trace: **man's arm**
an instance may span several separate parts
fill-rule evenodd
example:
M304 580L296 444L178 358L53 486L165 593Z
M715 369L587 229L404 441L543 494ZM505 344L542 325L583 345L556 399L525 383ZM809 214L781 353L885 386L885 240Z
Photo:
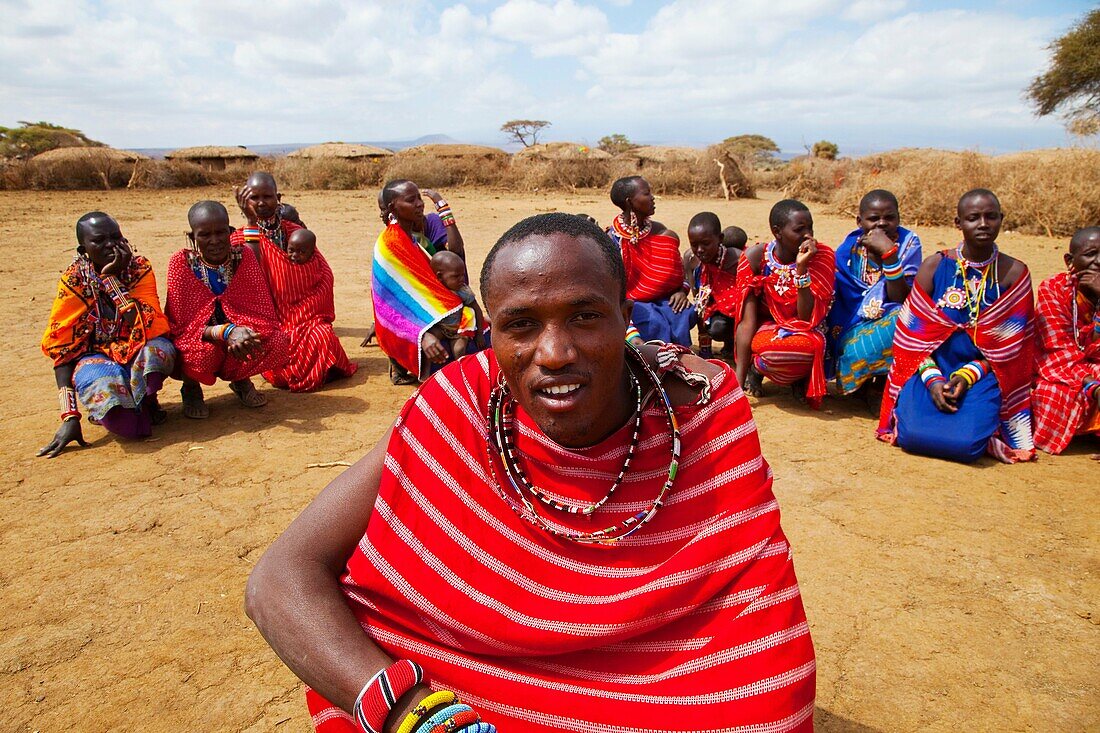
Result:
M282 533L260 559L249 578L245 594L245 611L280 658L301 680L339 707L350 711L362 686L377 672L394 661L370 640L349 608L337 580L364 533L377 496L392 426L372 451L328 485ZM426 688L416 688L400 700L389 720L399 724L408 710L426 694Z

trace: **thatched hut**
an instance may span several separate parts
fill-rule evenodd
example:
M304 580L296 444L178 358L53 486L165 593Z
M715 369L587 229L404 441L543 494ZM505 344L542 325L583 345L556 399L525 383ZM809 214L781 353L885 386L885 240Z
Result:
M378 160L393 156L393 152L384 148L363 144L353 144L338 142L329 142L299 149L288 154L288 158L317 159L372 160Z
M397 153L397 158L430 157L443 160L455 160L470 161L481 160L499 162L507 161L508 153L502 149L486 146L463 144L427 144L407 148Z
M151 160L146 156L135 152L104 147L81 146L56 148L36 155L29 162L38 185L48 188L109 188L132 184L140 162Z
M533 145L516 152L513 156L513 163L540 161L582 160L606 160L612 158L611 154L603 150L578 143L566 142L552 142Z
M227 146L198 146L179 149L165 155L165 159L193 163L207 169L216 171L225 170L228 164L237 163L254 163L259 160L259 155L242 146L231 147Z
M620 159L635 161L638 168L642 169L655 164L682 163L696 163L704 151L688 147L660 146L641 146L622 153L616 156Z

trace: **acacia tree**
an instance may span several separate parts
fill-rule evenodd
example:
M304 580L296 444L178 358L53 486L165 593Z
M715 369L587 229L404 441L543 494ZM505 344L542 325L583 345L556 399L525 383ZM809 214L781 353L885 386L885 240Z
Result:
M779 152L779 148L775 142L766 136L758 134L745 134L727 138L721 143L720 147L733 156L745 158L755 164L767 164L773 162L775 153Z
M822 140L813 144L811 152L812 157L830 160L835 160L839 154L839 148L837 144L826 140Z
M1054 41L1049 47L1053 54L1050 67L1046 72L1034 79L1026 91L1035 108L1037 115L1041 117L1062 110L1068 129L1075 134L1093 134L1100 128L1100 7L1090 12L1063 36Z
M540 120L511 120L504 123L500 129L507 134L510 140L520 143L526 148L538 143L538 137L543 129L551 125L550 121Z
M626 135L617 133L602 137L598 142L598 148L607 152L613 155L627 152L638 147Z

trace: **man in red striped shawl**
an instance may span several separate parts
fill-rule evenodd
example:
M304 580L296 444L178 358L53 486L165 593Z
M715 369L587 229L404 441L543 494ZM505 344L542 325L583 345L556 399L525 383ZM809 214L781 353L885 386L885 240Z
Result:
M1054 455L1063 452L1075 435L1100 432L1100 280L1100 227L1087 227L1076 232L1064 257L1068 271L1051 276L1039 286L1037 300L1037 376L1032 398L1035 446Z
M654 340L691 346L691 329L695 323L695 311L688 299L690 285L685 279L677 234L651 218L655 211L655 201L648 182L639 175L615 180L610 193L611 201L622 210L613 220L606 233L619 245L626 272L627 286L626 297L634 301L633 322L644 341Z
M495 326L493 348L445 367L423 384L373 451L331 484L266 552L247 583L246 610L282 659L309 687L307 698L314 724L321 733L358 730L593 731L812 730L815 677L814 653L786 538L749 407L730 368L669 345L636 351L623 343L631 309L617 247L592 223L568 214L545 214L522 221L501 237L487 257L481 276L482 297Z
M268 173L256 172L251 175L244 187L236 191L238 204L247 221L245 228L234 232L231 241L238 246L247 246L256 255L265 274L282 328L290 338L289 362L277 369L264 371L263 377L275 386L295 392L312 392L329 380L354 374L358 366L349 360L333 328L335 317L333 273L325 258L316 248L316 237L303 227L283 218L275 178ZM297 235L299 244L295 248L292 242Z

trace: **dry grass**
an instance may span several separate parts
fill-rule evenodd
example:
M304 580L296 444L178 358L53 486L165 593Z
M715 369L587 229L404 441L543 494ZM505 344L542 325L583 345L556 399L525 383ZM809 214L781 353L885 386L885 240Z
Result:
M841 214L854 215L860 197L871 188L886 188L899 196L905 221L916 226L951 225L958 197L969 188L986 187L998 193L1006 213L1006 229L1063 237L1100 219L1100 149L1053 149L993 157L977 153L921 149L903 149L856 159L827 160L806 157L771 170L754 169L752 161L731 155L719 145L703 150L658 147L612 158L579 154L580 147L566 143L511 158L498 149L464 145L422 146L385 158L351 160L338 158L265 158L254 161L229 162L224 170L212 170L181 160L139 161L107 160L88 152L86 159L8 161L0 165L0 189L100 189L127 186L158 189L213 185L238 185L255 169L270 170L285 187L310 190L371 189L392 178L408 178L430 188L473 186L542 191L606 188L619 176L644 175L660 195L723 196L717 160L723 161L727 187L733 197L753 198L758 188L774 189Z

